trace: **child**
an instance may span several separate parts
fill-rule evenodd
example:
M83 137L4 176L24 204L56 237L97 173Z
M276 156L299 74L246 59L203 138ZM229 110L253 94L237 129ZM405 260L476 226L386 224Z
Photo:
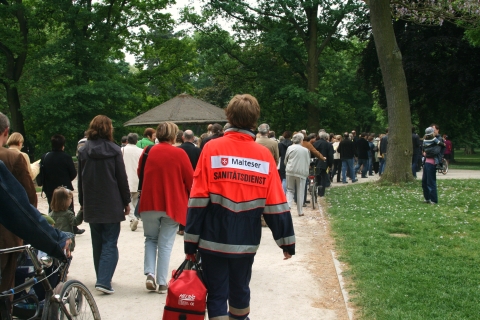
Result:
M68 209L73 200L73 195L72 191L64 187L59 187L54 190L52 197L51 205L52 212L50 212L50 216L54 219L55 223L55 227L60 230L66 232L74 233L74 226L80 225L83 221L83 211L78 212L76 217L73 212ZM69 250L73 252L75 245L75 238L72 238L72 242Z

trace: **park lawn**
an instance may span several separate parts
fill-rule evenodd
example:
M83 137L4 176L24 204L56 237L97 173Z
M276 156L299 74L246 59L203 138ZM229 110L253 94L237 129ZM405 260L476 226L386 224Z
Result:
M438 180L439 205L424 204L420 181L398 186L381 186L371 183L329 189L326 197L328 212L341 261L347 263L349 269L344 274L352 285L350 293L352 300L358 308L360 319L480 319L480 180Z
M468 155L464 154L462 150L456 150L455 153L455 162L451 162L449 166L452 169L475 170L480 170L480 154L479 150L475 150L476 154L470 154Z

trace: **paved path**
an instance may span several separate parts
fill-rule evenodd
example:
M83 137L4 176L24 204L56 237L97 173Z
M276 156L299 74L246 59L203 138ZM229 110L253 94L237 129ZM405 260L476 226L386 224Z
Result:
M329 224L322 209L313 210L307 207L304 217L299 217L296 212L292 212L297 240L297 254L291 259L284 262L282 252L276 245L268 228L264 228L260 248L255 258L251 283L251 319L274 320L309 319L341 320L349 319L331 254L335 249L333 241L329 233ZM88 230L83 235L77 236L74 256L68 278L81 280L92 291L104 320L122 319L155 320L161 319L166 295L145 291L145 277L143 273L144 240L142 223L135 232L130 231L128 222L123 222L118 245L120 253L120 259L113 280L113 286L116 291L114 295L105 295L94 290L95 278L92 258L89 225L85 223L79 226ZM183 237L176 236L169 269L174 270L184 260L183 247ZM445 176L437 175L438 179L457 178L461 179L470 178L480 179L480 171L452 170ZM46 200L39 198L39 210L46 212ZM365 179L360 179L360 183L377 180L378 176ZM344 185L335 183L333 187Z

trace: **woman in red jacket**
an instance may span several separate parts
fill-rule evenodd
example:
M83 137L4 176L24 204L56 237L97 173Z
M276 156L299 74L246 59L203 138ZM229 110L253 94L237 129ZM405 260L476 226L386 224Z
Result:
M165 293L167 289L168 266L178 224L185 225L189 194L192 186L193 176L193 170L188 157L184 150L172 146L179 128L172 122L163 122L158 125L156 134L159 144L152 147L148 154L147 160L145 164L143 184L139 210L143 222L145 241L144 273L147 277L146 282L146 289L153 291L158 290L158 293ZM138 174L141 166L144 154L142 154L139 163Z

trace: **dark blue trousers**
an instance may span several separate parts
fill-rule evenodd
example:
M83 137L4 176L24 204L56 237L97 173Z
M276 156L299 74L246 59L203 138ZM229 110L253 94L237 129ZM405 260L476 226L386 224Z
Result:
M208 254L202 252L201 255L204 279L208 292L207 303L208 315L210 319L218 317L227 316L234 319L246 319L250 311L250 292L249 283L251 278L254 255L247 256L240 258L229 258ZM227 307L227 299L228 301L228 310Z
M422 185L423 192L425 200L430 200L431 202L438 203L437 191L436 176L436 165L428 163L425 163L423 168Z
M119 257L117 243L120 232L120 223L90 223L92 246L94 265L97 278L96 284L107 288L111 288L111 283L117 264Z

